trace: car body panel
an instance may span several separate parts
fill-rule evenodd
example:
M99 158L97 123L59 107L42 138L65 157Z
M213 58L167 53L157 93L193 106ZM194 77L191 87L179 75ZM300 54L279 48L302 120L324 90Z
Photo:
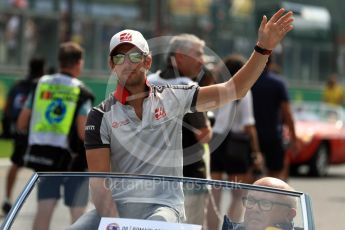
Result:
M301 150L297 153L290 148L286 149L290 159L290 165L297 165L308 164L313 158L321 144L325 144L328 148L329 158L329 164L340 164L345 163L345 126L344 122L345 120L344 111L341 107L333 106L321 103L293 103L293 113L295 120L295 129L298 140L301 144Z

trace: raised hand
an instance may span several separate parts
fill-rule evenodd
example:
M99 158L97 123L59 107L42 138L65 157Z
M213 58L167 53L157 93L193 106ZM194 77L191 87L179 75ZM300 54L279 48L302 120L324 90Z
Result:
M294 19L293 18L293 13L290 11L285 14L285 9L282 8L276 12L271 18L269 21L266 16L263 16L258 32L258 38L257 45L265 49L270 50L274 49L279 42L284 38L287 33L293 29L293 27L292 23Z

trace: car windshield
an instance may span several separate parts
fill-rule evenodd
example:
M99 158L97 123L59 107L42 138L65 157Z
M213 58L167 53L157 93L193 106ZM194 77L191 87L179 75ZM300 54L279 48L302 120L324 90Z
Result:
M36 173L29 178L26 186L2 224L1 229L31 229L37 209L37 196L43 198L46 194L38 194L39 187L43 185L45 193L55 185L63 183L72 185L76 194L74 198L68 197L69 190L61 191L58 195L67 199L60 199L51 221L50 229L66 229L70 224L70 213L64 202L77 205L81 202L86 201L86 208L85 212L89 214L94 212L96 205L98 211L105 210L110 202L106 202L107 197L102 191L106 190L116 205L117 214L109 218L104 217L96 220L92 229L120 230L159 229L207 229L212 230L217 229L250 229L254 230L275 229L302 229L309 230L314 229L309 195L299 192L288 191L232 182L185 178L158 176L111 174L91 173ZM158 219L147 218L147 214L153 206L159 206L163 212L179 213L178 221L164 222ZM235 205L235 212L230 214L227 210L231 204ZM216 205L216 199L221 199L220 206ZM196 223L200 217L201 212L202 224ZM82 221L83 215L77 221Z
M320 121L332 123L340 122L344 121L344 112L342 108L338 106L328 105L330 104L316 103L294 103L293 106L293 110L294 116L297 120L304 121Z

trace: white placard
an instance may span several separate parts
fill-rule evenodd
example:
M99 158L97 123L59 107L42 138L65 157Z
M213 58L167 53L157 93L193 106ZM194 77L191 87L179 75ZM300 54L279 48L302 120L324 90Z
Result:
M201 230L201 226L200 225L196 225L177 223L170 223L161 221L143 220L136 219L116 218L102 218L99 226L98 230Z

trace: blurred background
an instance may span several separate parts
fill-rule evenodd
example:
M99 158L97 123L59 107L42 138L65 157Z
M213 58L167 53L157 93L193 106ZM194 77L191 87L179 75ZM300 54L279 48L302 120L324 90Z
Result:
M163 35L174 35L182 32L195 34L205 40L208 47L221 57L229 53L238 52L248 56L252 52L257 36L257 30L263 14L269 16L281 6L295 12L295 28L275 51L276 70L281 73L288 83L291 100L308 100L317 101L321 99L321 89L330 73L337 72L341 81L345 73L345 24L342 17L345 10L345 2L341 0L291 0L287 1L267 0L134 0L0 0L0 115L6 99L7 89L12 85L14 81L26 75L27 63L32 55L40 55L46 59L47 68L54 70L57 66L56 56L59 42L70 40L78 42L84 47L86 52L85 69L83 73L83 79L97 95L97 103L104 98L104 89L109 76L109 70L107 64L107 57L109 40L114 33L124 28L136 29L142 32L147 39ZM161 60L156 60L151 70L153 73L161 64Z

